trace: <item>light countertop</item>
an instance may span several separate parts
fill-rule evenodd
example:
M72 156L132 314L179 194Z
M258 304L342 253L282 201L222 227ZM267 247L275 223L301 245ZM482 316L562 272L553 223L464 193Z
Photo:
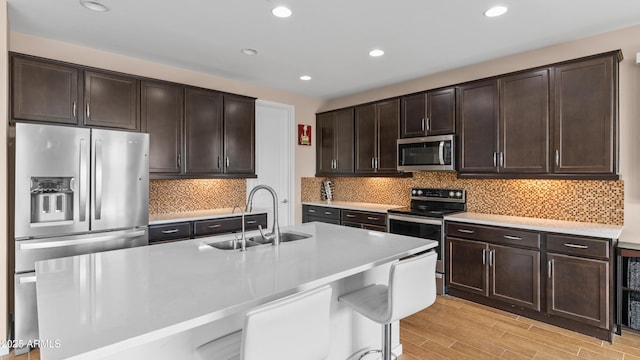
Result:
M582 222L566 221L524 217L466 212L445 216L443 220L486 225L509 227L514 227L531 230L574 235L595 237L613 239L617 239L622 235L623 226Z
M303 205L309 205L331 207L335 208L355 210L375 212L386 213L390 209L400 208L405 206L399 205L380 204L370 203L355 202L337 201L315 201L313 202L302 202Z
M218 209L213 209L183 212L152 214L149 215L149 225L155 225L186 221L204 220L237 216L242 216L237 208L234 214L233 208L220 208ZM266 210L254 208L252 212L245 215L254 214L263 214L268 212Z
M284 243L277 247L266 245L248 248L246 252L218 250L206 244L226 237L213 237L49 260L36 263L38 314L40 339L59 339L62 346L41 348L43 359L80 358L95 358L110 355L185 331L278 298L333 282L415 253L434 248L437 242L422 239L321 223L306 223L281 229L313 235L306 239Z

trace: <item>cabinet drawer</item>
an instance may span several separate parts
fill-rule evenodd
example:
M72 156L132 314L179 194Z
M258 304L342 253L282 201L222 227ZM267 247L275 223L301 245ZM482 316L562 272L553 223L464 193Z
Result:
M332 224L341 225L341 223L339 219L332 219L320 217L312 216L306 216L304 222L320 222Z
M189 239L191 235L191 222L183 222L181 223L177 223L158 225L153 225L149 226L149 243L180 239Z
M366 212L351 210L342 210L341 215L342 221L345 221L358 223L376 225L382 226L386 226L387 218L386 214L377 213L371 212Z
M335 219L340 220L340 210L336 208L332 208L319 206L307 205L303 205L303 213L309 216L326 218L331 219Z
M450 236L466 238L500 244L505 244L517 246L534 248L539 249L540 247L541 235L536 232L510 228L494 227L471 224L455 223L447 222L446 230L446 234Z
M266 229L267 225L267 214L258 214L254 215L249 215L245 216L245 229L246 231L258 229L258 225L261 225L263 229Z
M241 217L231 217L229 218L225 218L206 220L200 220L194 222L194 236L198 237L216 234L227 233L231 232L236 231L241 228Z
M591 238L576 236L553 234L549 234L547 237L546 247L548 252L556 252L596 258L609 259L610 255L609 249L610 247L608 239L598 238Z

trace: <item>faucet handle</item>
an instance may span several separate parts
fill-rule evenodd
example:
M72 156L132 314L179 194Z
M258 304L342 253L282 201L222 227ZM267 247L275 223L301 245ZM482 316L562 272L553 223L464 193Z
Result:
M263 230L261 225L258 225L258 229L262 237L266 240L272 240L275 238L275 234L273 233L265 233Z

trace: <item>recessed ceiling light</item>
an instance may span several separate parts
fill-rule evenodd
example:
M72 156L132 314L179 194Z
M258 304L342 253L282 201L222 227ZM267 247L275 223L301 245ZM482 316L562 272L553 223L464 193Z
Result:
M485 13L483 14L488 17L495 17L500 16L504 14L508 11L507 7L503 6L495 6L483 12Z
M374 57L378 57L384 55L384 51L380 49L375 49L369 52L369 54L370 56Z
M97 1L85 0L81 0L80 2L84 7L93 11L100 12L105 12L109 11L109 8L105 5Z
M290 17L292 15L292 11L288 8L284 6L280 6L273 9L272 10L272 14L277 17L284 18Z
M249 48L245 48L241 50L241 53L249 56L253 56L257 54L259 52L255 49Z
M302 75L304 76L300 76L300 80L307 81L311 80L312 79L311 76L307 75Z

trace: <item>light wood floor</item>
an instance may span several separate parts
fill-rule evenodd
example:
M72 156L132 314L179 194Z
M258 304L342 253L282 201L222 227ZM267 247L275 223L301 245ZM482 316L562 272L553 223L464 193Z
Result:
M401 339L404 354L398 360L448 359L463 360L490 359L564 359L640 360L640 333L624 330L622 336L615 336L613 344L573 332L457 298L439 296L435 304L419 313L401 321ZM35 350L27 354L16 356L12 354L2 357L0 360L40 360L39 351Z

